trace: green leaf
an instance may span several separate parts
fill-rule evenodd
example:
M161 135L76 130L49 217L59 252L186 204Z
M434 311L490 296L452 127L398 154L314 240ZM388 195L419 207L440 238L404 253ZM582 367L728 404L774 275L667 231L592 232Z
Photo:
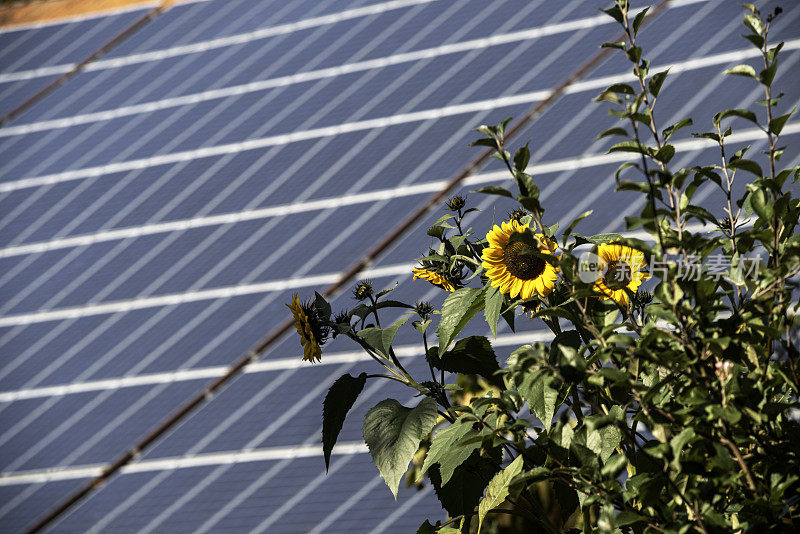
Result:
M432 465L428 474L437 496L443 507L451 517L466 514L472 514L480 501L487 483L499 470L501 458L500 448L490 451L487 457L482 455L482 450L474 450L470 457L455 469L452 476L446 485L442 485L439 464Z
M504 469L495 475L489 483L487 488L485 497L482 499L478 507L479 524L478 529L478 533L480 533L483 521L489 511L501 505L509 494L509 485L514 477L515 477L523 470L523 458L520 454Z
M432 429L438 417L436 401L431 398L425 398L414 408L406 408L394 399L387 399L379 403L367 412L363 426L363 435L375 465L396 499L400 482L418 448L421 441Z
M441 319L437 329L439 341L439 354L443 355L455 337L484 305L484 294L485 288L461 288L450 294L445 300L442 306Z
M417 530L416 534L436 534L437 531L435 526L431 525L429 521L425 519L425 521Z
M452 350L446 352L435 365L442 370L455 373L481 375L493 384L502 386L502 380L494 374L500 368L495 354L488 339L482 336L471 336L460 340L456 343Z
M531 176L523 172L517 171L515 174L521 197L532 197L537 199L539 195L539 191Z
M514 166L519 172L524 172L529 162L530 158L530 151L528 147L528 142L524 146L519 148L516 152L514 158Z
M499 186L486 186L472 192L479 193L490 194L508 197L513 199L514 198L511 192L504 188Z
M732 159L728 164L729 168L745 170L754 174L759 177L764 176L761 167L755 161L746 159Z
M693 124L692 119L690 118L686 118L670 126L663 130L662 134L664 142L667 142L670 137L679 129Z
M330 304L326 301L324 297L315 291L315 297L314 306L321 318L325 319L329 319L331 314L331 308Z
M389 356L391 345L396 334L400 327L406 323L411 318L408 316L403 316L392 325L384 329L372 327L359 331L358 335L372 347L385 356Z
M583 213L571 221L565 230L563 234L562 245L565 245L567 239L571 234L574 229L580 221L592 214L594 210L590 210Z
M633 26L634 33L637 33L646 15L649 10L649 7L647 7L638 12L634 19Z
M744 17L743 24L755 34L761 35L763 31L763 25L761 19L757 15L753 14L749 14Z
M651 78L648 83L648 89L653 96L657 97L664 82L668 74L669 70L670 69L654 74Z
M497 325L502 307L504 303L504 298L502 293L495 287L491 287L486 290L485 297L484 315L487 322L494 337L496 338L497 334Z
M331 452L336 442L348 412L363 389L367 378L366 373L361 373L357 378L347 374L343 375L332 384L323 402L323 418L322 437L324 458L327 472L329 467Z
M626 142L621 142L614 145L608 150L608 153L617 152L630 152L648 155L654 154L653 149L635 141L624 141Z
M622 24L624 19L622 12L619 7L615 5L614 7L607 9L601 10L605 13L610 16L619 23Z
M741 64L727 70L722 74L731 75L736 75L749 77L753 78L757 78L755 71L750 65Z
M617 233L605 233L601 234L597 234L586 239L591 242L597 244L602 244L621 239L621 235Z
M752 111L745 109L741 109L735 108L733 109L727 109L714 115L713 122L715 125L719 125L721 121L725 118L733 116L736 117L740 117L745 119L758 125L758 120L756 115Z
M624 42L605 42L600 45L601 48L616 48L622 50L626 50L626 43Z
M779 135L788 119L796 112L796 108L793 108L790 112L784 115L777 117L773 118L769 123L769 131L775 135Z
M518 388L519 392L528 403L531 409L542 422L546 430L549 432L555 412L558 395L558 391L550 386L550 377L541 373L527 373Z
M754 189L748 196L749 201L752 208L762 219L768 220L772 218L773 214L773 209L768 194L762 189Z
M600 139L606 137L616 135L627 137L629 136L628 132L622 127L612 127L597 135L595 139Z
M420 473L420 480L433 464L439 464L440 479L442 485L446 485L449 481L457 468L471 456L472 452L479 448L481 444L478 440L462 445L457 445L459 441L472 430L472 422L463 422L457 421L453 424L436 432Z
M774 79L777 68L777 61L773 61L769 66L764 69L759 73L758 78L761 83L766 86L771 86L772 82Z
M623 94L634 95L635 93L634 89L628 84L622 83L617 83L611 85L606 88L603 92L608 93L614 93Z
M675 149L673 145L668 144L664 144L658 151L654 156L655 159L665 164L669 163L675 153Z

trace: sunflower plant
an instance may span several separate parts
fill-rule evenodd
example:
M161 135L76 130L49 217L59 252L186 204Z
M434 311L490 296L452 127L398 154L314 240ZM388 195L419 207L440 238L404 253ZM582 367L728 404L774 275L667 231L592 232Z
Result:
M492 185L475 193L505 197L519 205L507 218L476 232L465 226L475 216L467 198L454 197L428 233L434 243L413 271L414 284L428 283L446 295L439 310L429 303L406 303L362 280L352 292L357 305L336 315L321 294L302 304L297 296L290 305L307 361L320 361L327 337L349 338L375 362L378 372L338 377L324 399L322 441L326 467L345 419L368 380L388 380L408 386L417 399L410 406L389 397L370 409L363 420L363 436L380 475L396 497L400 485L431 484L448 518L420 525L418 533L495 532L800 532L800 449L797 298L800 263L798 167L781 168L781 132L795 110L786 111L773 87L782 45L769 43L769 29L779 9L764 16L754 6L745 5L746 39L760 51L760 66L738 65L724 74L749 78L764 91L757 109L720 109L708 130L691 134L716 147L717 159L678 169L672 165L674 136L685 135L692 119L661 125L657 104L668 71L652 72L636 36L648 10L632 13L626 0L618 0L605 12L622 26L625 41L604 43L630 60L634 82L611 85L595 99L621 121L597 137L622 137L608 150L629 155L616 173L617 189L641 194L641 213L625 218L626 233L587 236L574 231L591 211L562 226L549 218L529 169L529 145L508 149L504 123L479 127L475 146L492 148L507 170L514 190ZM415 329L428 370L416 377L403 366L392 345L400 329ZM535 340L502 354L491 343L503 323L521 335L545 328L550 333L546 342ZM733 125L751 123L762 131L766 148L760 155L731 141ZM692 201L698 190L711 200L703 206ZM484 326L492 335L465 335Z

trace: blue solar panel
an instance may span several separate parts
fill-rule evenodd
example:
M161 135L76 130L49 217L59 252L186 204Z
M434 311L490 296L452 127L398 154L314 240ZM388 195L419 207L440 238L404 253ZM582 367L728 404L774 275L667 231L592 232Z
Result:
M526 113L617 32L591 2L402 0L386 2L211 0L183 3L169 9L0 130L0 326L0 523L17 532L69 495L90 476L83 468L110 463L284 321L291 295L327 286L475 157L472 127ZM319 450L321 400L335 377L370 365L354 359L354 347L336 340L318 366L300 365L297 337L287 336L273 344L258 363L172 429L124 470L53 524L53 532L134 531L407 532L444 514L431 491L403 490L396 504L360 443L362 414L387 395L411 403L406 390L369 384L343 427L328 476ZM600 63L519 134L518 140L532 139L535 173L552 222L596 208L582 231L619 231L621 216L636 213L638 197L613 192L618 159L603 156L610 142L594 135L614 123L604 107L590 102L612 75L626 76L628 65L614 57ZM739 10L720 0L675 1L641 32L654 66L674 64L658 105L661 125L731 107L746 107L762 96L745 80L721 78L724 68L751 59L739 36ZM0 112L6 113L57 76L30 74L31 69L68 65L82 59L143 14L142 10L1 34L0 63ZM398 299L442 301L427 282L410 282L410 262L426 250L425 228L440 215L434 212L391 245L365 272L384 288L399 280ZM789 7L773 26L773 36L787 41L778 85L792 106L800 99L798 9ZM480 233L514 206L502 198L473 196L471 202L482 209L468 223ZM686 135L678 141L677 166L716 161L717 152ZM428 373L411 328L397 333L406 367L418 376ZM494 161L459 186L463 192L508 180ZM501 360L539 328L531 322L517 338L502 324L495 347ZM798 158L796 129L787 128L787 162ZM717 212L715 192L701 189L696 196ZM334 310L353 305L346 292L332 299ZM762 138L746 131L740 142L763 148ZM46 468L70 479L46 482ZM476 323L469 331L486 335L488 328ZM2 82L24 71L29 80Z

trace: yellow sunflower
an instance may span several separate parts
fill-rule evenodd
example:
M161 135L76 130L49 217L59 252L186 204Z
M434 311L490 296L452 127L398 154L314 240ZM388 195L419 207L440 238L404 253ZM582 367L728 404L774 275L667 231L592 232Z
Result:
M303 360L309 361L313 363L321 360L321 348L314 334L314 329L311 323L310 317L299 300L298 295L294 294L292 300L292 304L287 304L295 320L294 325L301 338L301 346L303 346L304 352Z
M500 292L507 294L512 298L519 297L526 300L537 294L543 297L549 294L554 287L558 276L559 269L531 252L536 251L543 254L554 254L556 244L542 234L533 234L530 228L513 219L508 222L503 222L501 226L495 225L486 236L489 245L482 252L483 266L492 285L499 288Z
M450 292L455 291L455 287L442 275L431 270L423 268L412 268L413 276L413 280L420 279L426 280L432 284L439 286Z
M640 271L645 266L644 253L629 247L613 243L599 245L597 252L599 258L602 275L594 284L594 290L601 294L603 300L611 299L623 306L627 306L628 298L627 289L635 293L643 280L649 277L649 273Z

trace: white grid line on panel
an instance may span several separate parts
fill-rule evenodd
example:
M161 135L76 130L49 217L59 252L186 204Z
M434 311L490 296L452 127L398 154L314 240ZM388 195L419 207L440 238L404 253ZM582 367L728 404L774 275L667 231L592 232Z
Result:
M216 366L133 376L129 376L43 387L0 392L0 404L35 398L61 396L92 391L113 390L122 388L218 378L226 372L228 367ZM242 372L246 374L270 372L307 367L306 363L296 357L262 360L252 363ZM547 339L548 332L529 331L522 334L499 335L491 340L493 346L507 346L517 344L525 340L541 341ZM329 365L367 361L371 358L361 351L326 353L324 359L318 365ZM420 349L415 345L403 345L394 348L399 357L415 356Z
M337 280L341 273L335 272L259 283L230 286L124 300L19 314L8 315L0 317L0 327L12 326L114 313L154 307L159 307L198 301L233 297L257 293L265 293L332 283ZM712 141L703 138L672 143L677 152L707 148L714 146ZM763 131L754 128L737 132L728 137L730 143L757 140L763 135ZM364 275L375 277L401 273L409 268L407 263L378 269L371 269ZM629 154L614 153L602 156L604 163L619 162L636 159ZM800 124L791 124L784 128L782 135L787 136L800 132ZM581 209L585 207L582 202Z
M96 399L86 406L85 409L82 409L80 414L76 414L75 417L71 417L69 423L64 425L59 426L59 428L50 433L46 439L39 442L34 449L39 450L52 440L52 437L62 432L68 425L73 423L75 419L81 417L90 410L97 406L101 402L105 395L100 395L100 397ZM11 430L6 433L5 437L13 435L16 431L18 427L23 427L29 423L29 422L37 417L45 410L49 407L49 401L27 416L24 421L22 421ZM131 372L136 372L143 367L157 355L159 351L155 351L155 352L151 354L145 359L137 364L136 368ZM94 441L100 438L102 436L94 436L93 439L88 442L77 451L75 451L69 456L74 457L82 450L85 449ZM181 329L178 333L179 335L174 336L170 342L174 341L175 342L179 339L182 334L183 331L187 331L191 325L189 325ZM196 360L203 356L203 353L194 356L186 365L191 365L193 361L198 361ZM104 355L104 359L108 359L114 356L113 351ZM127 339L131 342L136 339L137 336L133 335L129 335ZM221 335L216 338L215 342L219 342L223 336ZM269 301L264 300L259 307L259 309ZM68 351L75 355L74 347L72 347L70 351ZM44 371L48 371L53 368L53 364ZM30 453L26 454L25 457L30 456L33 451L32 449ZM211 350L212 346L213 345L209 345L207 352ZM89 372L84 372L81 376L85 376ZM80 343L84 343L87 338L84 338ZM238 322L231 326L235 326L241 321L236 321ZM193 323L195 323L197 318L193 319ZM141 401L146 403L146 398ZM200 320L204 319L203 318L201 313L201 315ZM227 329L223 334L227 334ZM109 429L114 427L109 425ZM117 345L118 348L122 345ZM221 305L216 303L214 305ZM214 343L213 346L217 346ZM131 407L132 410L135 407ZM16 464L19 462L15 462L15 466ZM220 303L223 301L218 301ZM162 343L162 348L164 345ZM166 310L167 312L170 310ZM72 356L68 354L70 357ZM2 441L1 437L0 441Z
M248 495L255 491L259 485L265 483L269 479L265 476L260 479L246 488L234 501L241 501L242 499L241 495ZM314 479L313 481L309 482L307 486L296 495L299 495L312 491L322 480ZM270 525L282 515L276 511L262 524L265 528ZM491 200L486 200L481 207L485 207L491 204ZM285 510L281 509L285 512L289 510L288 506ZM223 510L230 508L226 506ZM342 463L341 459L339 463L340 465Z
M589 85L582 81L582 90L586 89L587 85L592 88L596 88L601 86L605 86L606 84L619 82L621 80L614 78L606 78L599 80L599 83L593 82L589 82ZM706 62L690 61L690 65L686 65L687 68L691 67L693 68L698 66L698 63L702 64ZM43 250L40 248L43 244L33 244L33 246L37 248L32 250ZM19 252L14 248L10 248L10 252L10 253L15 254ZM84 242L85 237L78 237L78 243ZM18 251L26 251L25 245L21 246ZM120 235L125 236L127 231L123 229ZM66 239L65 243L69 243L71 238L64 238ZM4 249L0 251L0 257L4 254ZM113 236L115 231L113 229L110 235ZM164 223L167 224L181 224L176 222L174 223ZM674 70L681 70L683 69L677 68ZM5 249L5 250L9 250L9 248Z
M270 447L248 450L196 454L177 457L142 460L121 468L121 474L125 474L158 471L167 471L197 467L280 460L322 456L322 447L318 445L298 445L282 447ZM0 486L45 483L71 479L90 478L101 474L104 464L59 468L41 469L0 474ZM363 442L345 442L336 445L333 455L343 455L362 454L369 451Z
M56 101L50 99L42 114L44 118L56 116L67 109L71 113L83 96L93 90L98 93L88 103L84 103L81 111L101 106L140 79L146 79L158 64L150 63L141 65L122 76L114 71L104 71L86 80L74 91L61 94L62 98ZM147 98L160 81L167 79L174 83L159 85L159 94L168 97L177 93L199 79L214 65L238 50L234 48L210 61L206 61L187 73L186 67L196 63L192 57L181 58L176 64L158 74L134 95L126 98L125 103L131 103L141 98ZM16 155L3 163L2 168L8 173L21 162L29 158L35 158L36 164L33 172L38 172L59 159L66 152L97 129L89 128L74 136L67 137L56 150L48 151L48 157L42 158L42 149L58 137L54 131L33 143L16 146L20 143L3 144L3 150ZM191 38L214 26L218 20L236 7L236 2L227 2L200 23L193 26L184 38ZM176 29L180 29L183 21L179 19L168 22L149 37L150 41L173 37ZM271 4L265 2L257 5L257 9L238 13L238 19L228 23L228 28L243 24ZM74 159L70 164L79 165L98 150L102 150L118 134L115 130L111 136L107 136L88 153ZM285 13L292 11L292 4L288 4L281 9L270 14L268 21L277 20ZM314 9L319 9L327 3L321 1Z
M194 54L220 48L239 45L266 38L293 33L307 29L335 24L339 22L432 2L437 0L392 0L392 1L375 4L331 14L301 20L295 22L277 25L239 34L146 52L94 61L86 66L84 70L93 71L115 69L126 66L157 61L173 57ZM51 66L45 69L34 69L0 74L0 83L30 79L53 74L62 74L74 68L75 63Z
M549 89L528 93L456 105L365 120L342 123L334 126L317 128L264 137L245 141L189 150L55 173L0 183L0 193L87 178L216 156L264 148L307 140L414 122L438 119L449 116L494 109L501 107L532 103L541 100L549 94ZM677 72L683 67L698 68L756 57L760 52L752 47L740 51L710 56L707 61L691 61L665 66ZM633 80L632 75L608 77L576 84L567 93L572 93L605 87L609 83ZM800 38L787 41L783 51L800 49Z
M200 321L204 319L205 312L198 317L193 320L192 324L185 327L182 331L186 330L192 327ZM259 161L253 166L249 170L255 173L254 169L262 162ZM287 179L292 175L288 171L282 179ZM270 227L262 229L261 233L269 231ZM256 203L261 199L259 195L253 202ZM305 195L309 194L308 191L300 195L300 199ZM81 343L86 342L88 338L84 338ZM268 195L269 189L263 193ZM192 258L186 258L190 261ZM278 255L274 255L272 256L278 257ZM206 244L208 241L206 239ZM213 169L210 170L213 171ZM75 351L69 351L74 352Z
M277 87L281 87L395 65L480 49L584 29L590 29L614 22L606 15L592 17L552 24L504 34L496 34L489 37L475 39L367 60L354 62L316 70L304 71L295 74L262 80L159 100L49 120L26 123L0 129L0 138L26 134L53 129L65 128L86 123L106 121L127 116L187 105L260 91Z
M72 148L85 140L100 127L93 126L56 144L57 150L42 151L59 137L56 132L52 132L33 143L16 147L15 143L3 147L4 152L17 155L2 165L8 171L15 168L18 163L34 157L36 164L33 171L46 169L53 162L63 160ZM92 99L91 105L101 105L137 79L146 76L155 64L147 64L141 66L121 79L113 79L109 71L93 79L48 108L48 113L57 113L60 109L74 107L76 101L84 94L103 85L107 85L100 95ZM178 77L177 83L172 85L167 95L203 78L208 71L226 59L228 55L224 54L188 73L182 72L192 61L185 58L171 68L157 76L128 100L146 96L158 82ZM79 166L101 151L107 150L118 137L122 135L122 131L116 130L110 135L103 136L100 142L94 144L91 150L76 158L70 158L71 164ZM0 220L0 226L4 225L29 208L40 198L49 191L46 187L29 196ZM216 20L235 7L235 2L228 2L200 24L193 27L188 37L198 34L214 24ZM87 187L93 184L90 181L69 193L63 200L65 204ZM231 25L243 24L248 17L257 14L244 11ZM276 20L291 9L289 5L271 14L270 20ZM166 24L151 39L170 33L171 24ZM128 128L134 128L139 121L135 120L128 124ZM71 223L63 231L68 231L75 223ZM38 219L34 226L38 227L42 222ZM262 9L268 3L264 3L259 5ZM234 53L236 49L231 49L228 53ZM30 232L34 228L28 228L25 232ZM244 65L250 60L239 62ZM42 159L42 153L49 154ZM82 211L78 219L85 215ZM160 128L167 127L163 123ZM317 7L323 6L322 1Z

